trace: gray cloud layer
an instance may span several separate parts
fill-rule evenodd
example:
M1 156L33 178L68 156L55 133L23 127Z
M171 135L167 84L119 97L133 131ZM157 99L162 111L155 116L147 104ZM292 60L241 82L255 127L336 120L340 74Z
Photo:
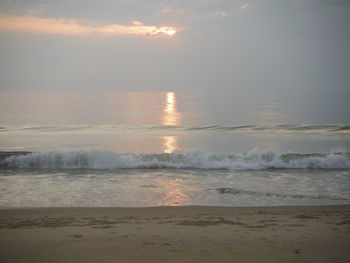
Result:
M107 24L131 24L135 19L146 25L159 25L179 27L184 29L173 38L169 39L134 37L125 35L108 38L96 38L85 36L39 35L9 32L0 32L0 90L28 90L33 89L56 90L123 90L136 89L177 90L182 89L205 90L229 90L243 92L244 90L265 89L270 91L287 90L333 93L342 92L349 96L350 68L350 26L350 1L294 0L273 0L245 1L219 0L215 1L203 0L179 1L143 1L139 0L117 1L108 0L100 1L1 1L0 10L7 15L18 16L26 15L51 19L70 18L97 27Z

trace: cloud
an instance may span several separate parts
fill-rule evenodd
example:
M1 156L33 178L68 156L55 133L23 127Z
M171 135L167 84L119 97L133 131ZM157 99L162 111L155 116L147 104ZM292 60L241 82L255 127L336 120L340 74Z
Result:
M24 32L36 34L46 34L69 35L81 35L108 36L121 35L166 36L172 35L180 29L175 27L161 26L147 26L138 21L133 21L132 25L111 24L102 26L90 26L81 24L76 19L56 18L44 18L31 15L17 16L13 16L4 14L0 14L0 31L11 31Z
M210 15L217 16L226 16L229 14L227 12L223 11L214 11L216 12L211 12Z
M158 13L163 14L168 14L181 15L181 16L185 14L185 10L181 9L174 9L168 8L164 8Z
M240 6L241 11L242 10L247 9L250 7L250 4L248 3L245 4Z
M47 5L44 3L36 3L33 7L26 12L27 15L35 15L41 13L46 9Z

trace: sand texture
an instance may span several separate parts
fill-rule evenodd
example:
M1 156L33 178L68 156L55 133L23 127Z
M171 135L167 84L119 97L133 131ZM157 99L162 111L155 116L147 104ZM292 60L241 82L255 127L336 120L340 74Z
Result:
M350 262L350 206L315 206L313 207L266 207L244 208L210 207L168 207L146 208L51 208L29 209L0 209L0 263L55 262L143 262L282 262Z

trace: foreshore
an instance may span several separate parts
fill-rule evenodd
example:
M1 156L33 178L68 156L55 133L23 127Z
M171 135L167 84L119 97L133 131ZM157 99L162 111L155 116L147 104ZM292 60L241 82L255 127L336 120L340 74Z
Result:
M143 262L282 262L348 262L350 258L350 205L340 206L276 207L201 207L197 206L179 207L131 208L46 208L0 209L0 262L8 263L47 262L104 262Z

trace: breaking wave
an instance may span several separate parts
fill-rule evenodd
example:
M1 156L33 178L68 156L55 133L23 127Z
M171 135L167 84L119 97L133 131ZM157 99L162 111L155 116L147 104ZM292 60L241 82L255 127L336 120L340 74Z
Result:
M145 168L152 169L163 168L186 169L216 169L239 170L292 169L350 169L350 153L309 154L291 153L283 154L277 151L269 149L265 150L254 149L244 154L210 154L203 151L195 150L181 153L161 154L136 154L97 150L75 151L51 151L5 156L0 162L1 167L8 168L33 169L124 169Z

